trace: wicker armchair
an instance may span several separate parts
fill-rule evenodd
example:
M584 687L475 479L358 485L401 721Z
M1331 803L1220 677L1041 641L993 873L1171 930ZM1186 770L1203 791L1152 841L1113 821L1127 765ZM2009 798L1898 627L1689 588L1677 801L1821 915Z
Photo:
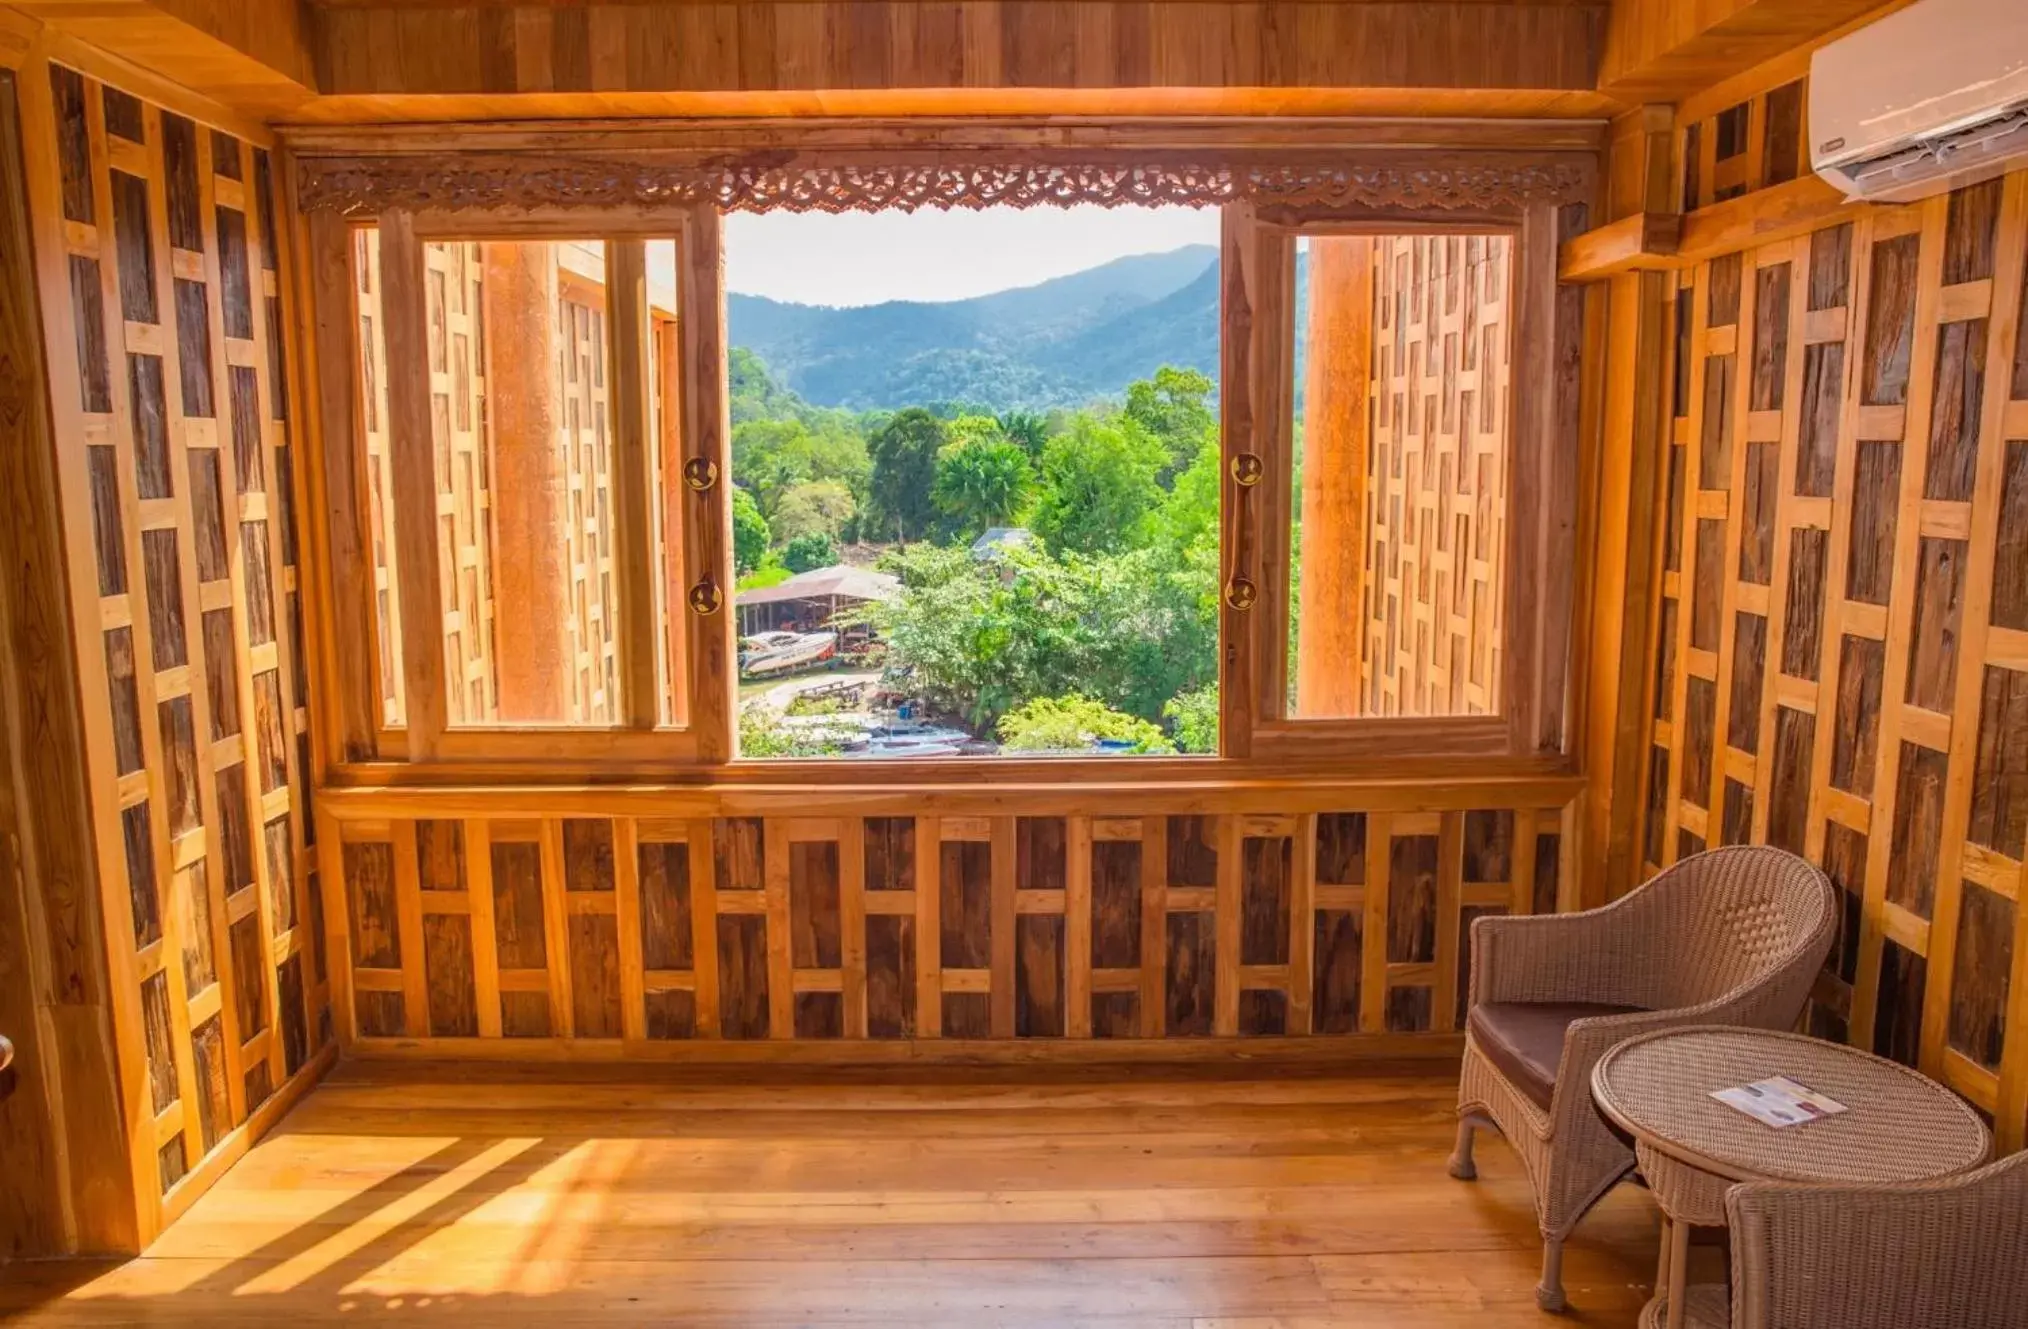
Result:
M1588 1091L1593 1064L1614 1045L1636 1035L1681 1025L1722 1024L1786 1030L1794 1025L1833 939L1837 922L1836 889L1818 868L1782 850L1742 845L1687 857L1611 905L1576 914L1478 918L1473 924L1470 1010L1459 1097L1460 1125L1450 1175L1472 1180L1474 1131L1491 1126L1509 1139L1532 1183L1545 1255L1536 1299L1545 1310L1560 1311L1566 1305L1561 1276L1562 1243L1586 1211L1635 1166L1632 1150L1599 1118Z
M2028 1319L2028 1153L1941 1181L1887 1186L1810 1185L1755 1183L1732 1187L1725 1200L1731 1234L1733 1283L1728 1314L1726 1291L1721 1285L1695 1285L1685 1293L1685 1323L1693 1329L2016 1329Z

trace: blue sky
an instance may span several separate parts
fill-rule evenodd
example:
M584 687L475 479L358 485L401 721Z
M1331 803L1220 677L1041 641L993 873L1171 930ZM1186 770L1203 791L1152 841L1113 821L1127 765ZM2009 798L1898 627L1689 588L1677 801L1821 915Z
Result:
M861 213L733 213L725 219L727 285L730 291L810 304L863 305L892 300L947 301L1030 285L1129 255L1167 251L1192 243L1218 243L1219 211L1178 207L1106 209L1086 204L1080 207Z

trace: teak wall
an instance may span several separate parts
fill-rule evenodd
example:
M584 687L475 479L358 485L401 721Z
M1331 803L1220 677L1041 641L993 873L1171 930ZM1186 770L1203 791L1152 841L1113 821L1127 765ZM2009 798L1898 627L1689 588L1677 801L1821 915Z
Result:
M1374 245L1372 445L1367 493L1367 582L1362 609L1366 639L1361 664L1366 713L1375 715L1494 714L1499 710L1509 445L1513 432L1510 410L1512 238L1500 235L1390 237Z
M1764 841L1810 855L1836 879L1846 898L1844 927L1812 1001L1810 1028L1873 1049L1941 1077L1995 1119L2002 1145L2020 1148L2028 1125L2028 914L2021 906L2028 809L2028 342L2021 337L2028 242L2028 171L1906 206L1862 209L1793 238L1707 257L1679 273L1667 304L1674 386L1667 408L1666 482L1640 854L1649 872L1708 845ZM1690 205L1777 184L1794 173L1796 84L1686 125L1680 195Z
M347 812L325 856L344 880L344 932L333 936L352 998L343 1033L361 1054L641 1059L742 1056L735 1045L796 1042L809 1057L918 1058L942 1045L962 1059L1021 1059L1097 1040L1216 1039L1268 1040L1303 1035L1442 1035L1462 1028L1469 924L1479 915L1554 911L1563 899L1564 809L1479 805L1470 790L1437 791L1416 810L1397 793L1367 812L910 815L828 811L814 795L809 816L599 816L599 797L551 796L551 815L527 815L544 797L376 797L380 807L443 805L444 816L385 819ZM1080 804L1068 789L1033 806Z
M77 1155L108 1149L125 1155L131 1204L124 1233L75 1231L70 1243L98 1249L143 1245L232 1161L334 1054L314 847L296 515L290 329L276 193L281 166L269 144L147 100L63 62L30 59L20 71L22 143L48 378L55 488L60 505L74 699L103 939L109 1033L120 1069L118 1127L96 1136L73 1131L60 1146Z

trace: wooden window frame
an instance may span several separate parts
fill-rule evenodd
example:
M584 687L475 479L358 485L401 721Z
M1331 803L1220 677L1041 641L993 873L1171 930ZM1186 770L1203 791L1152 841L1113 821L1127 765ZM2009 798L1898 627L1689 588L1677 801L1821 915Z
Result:
M370 549L365 450L360 411L352 232L363 225L378 228L389 440L396 481L382 501L392 506L399 585L403 723L390 726L379 713L376 664L380 627L372 611L371 558L343 557L336 543L328 571L334 608L366 648L335 652L340 763L387 763L455 775L480 769L491 775L553 772L556 762L586 770L620 767L656 771L726 759L733 697L729 639L715 651L708 618L684 607L691 587L728 584L715 570L725 557L731 505L725 482L697 490L680 480L692 456L714 461L728 451L724 376L668 370L724 357L722 282L718 278L719 218L715 209L690 207L645 216L548 218L393 208L365 220L312 219L318 327L336 332L320 371L324 436L350 442L327 457L326 485L346 498L332 507L359 552ZM423 246L436 241L602 240L607 257L609 426L612 443L619 716L614 724L449 725L447 719L434 484L404 483L403 476L432 473ZM675 363L649 374L656 343L646 297L645 247L653 240L674 241L680 267ZM675 401L677 419L663 426L682 446L664 452L662 476L651 475L650 381ZM658 600L669 607L676 723L663 724L657 667ZM658 565L653 556L653 502L663 502L668 559Z
M1579 438L1576 346L1582 331L1582 303L1565 299L1555 277L1561 221L1553 204L1475 213L1241 205L1228 206L1222 248L1227 267L1224 324L1248 329L1222 346L1223 417L1221 754L1275 765L1400 759L1520 761L1562 755L1566 745L1565 707L1577 586L1574 514L1556 496L1576 493ZM1500 234L1514 241L1509 276L1514 308L1508 400L1508 493L1499 707L1490 715L1303 719L1287 715L1287 635L1290 609L1296 241L1303 236ZM1259 483L1240 483L1241 461L1260 463ZM1250 606L1233 591L1242 580L1254 588Z
M1574 672L1575 513L1548 500L1576 492L1581 425L1576 351L1584 310L1556 280L1556 243L1578 228L1596 180L1595 142L1552 128L1540 144L1458 142L1410 149L1352 126L1342 144L1298 126L1195 126L1157 144L1107 124L1090 127L1094 149L1015 123L973 140L947 126L857 124L810 129L807 149L783 158L778 129L659 130L646 150L624 160L598 157L587 131L564 127L534 143L488 146L489 135L426 129L362 145L349 131L308 131L293 142L304 167L296 196L307 232L322 437L356 440L356 325L347 288L350 227L410 227L413 246L435 238L676 238L680 257L680 457L716 477L708 491L681 493L681 587L718 600L715 613L681 612L688 726L656 727L648 714L618 728L490 728L380 725L372 655L337 649L326 747L330 785L592 784L628 778L784 793L845 785L875 789L1106 787L1228 788L1257 779L1455 778L1466 759L1474 776L1545 776L1569 770L1566 683ZM1060 204L1080 200L1222 208L1221 349L1221 562L1227 580L1242 570L1275 593L1248 609L1220 611L1221 749L1211 756L1119 758L738 759L730 533L730 439L721 218L728 211ZM1235 453L1286 448L1287 430L1253 408L1289 395L1291 273L1267 261L1296 231L1499 231L1515 235L1516 316L1502 707L1497 716L1298 721L1262 704L1264 623L1286 606L1287 532L1269 538L1230 475ZM327 449L323 474L334 639L373 641L373 600L362 582L365 490L349 449ZM417 348L424 346L419 291L404 316ZM521 173L511 155L540 150L542 172ZM1287 461L1272 495L1287 510Z

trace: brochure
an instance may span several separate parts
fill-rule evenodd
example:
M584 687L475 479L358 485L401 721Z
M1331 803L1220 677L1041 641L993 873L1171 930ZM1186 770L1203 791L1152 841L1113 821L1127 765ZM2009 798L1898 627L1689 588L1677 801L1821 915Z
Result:
M1845 1112L1846 1106L1785 1077L1774 1077L1746 1085L1713 1091L1712 1096L1744 1114L1778 1129Z

